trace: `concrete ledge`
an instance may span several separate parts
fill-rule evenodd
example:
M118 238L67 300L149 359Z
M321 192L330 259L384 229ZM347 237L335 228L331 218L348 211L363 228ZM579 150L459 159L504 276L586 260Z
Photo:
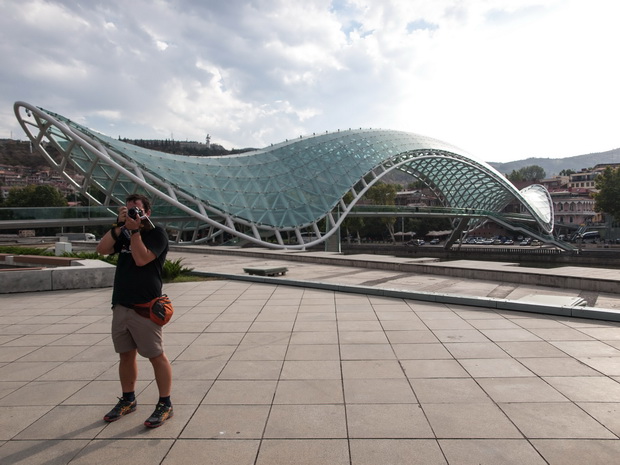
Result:
M78 260L73 262L72 266L52 269L52 290L79 289L109 287L113 285L116 266L99 260Z
M243 249L232 247L171 246L170 250L177 252L198 253L213 255L230 255L317 264L392 271L417 273L487 281L503 282L519 285L533 285L605 293L618 294L620 289L617 274L605 274L603 269L599 272L595 269L585 276L582 268L572 266L559 266L552 269L521 267L517 263L459 260L448 262L427 261L427 257L412 258L365 254L345 255L339 253L306 251L278 251L255 248Z
M52 290L52 282L51 269L31 270L28 269L24 270L17 270L0 273L0 293L13 293L37 291L48 291Z
M109 287L113 285L115 266L100 260L83 260L71 258L68 262L64 259L64 263L68 263L72 266L60 266L52 268L34 269L16 269L0 273L0 293L12 293L42 291ZM66 257L44 257L48 258L61 258L66 259Z
M254 276L209 272L192 272L193 275L233 280L318 289L349 293L361 294L448 304L469 306L480 308L521 312L610 321L620 321L620 311L590 307L543 304L534 302L467 296L452 294L427 293L418 291L412 292L401 290L394 290L356 285L345 285L311 281L303 281L263 276Z
M30 255L13 255L12 260L13 264L21 264L38 266L42 265L50 267L50 266L54 267L71 266L73 261L79 260L77 258L69 257L65 257Z

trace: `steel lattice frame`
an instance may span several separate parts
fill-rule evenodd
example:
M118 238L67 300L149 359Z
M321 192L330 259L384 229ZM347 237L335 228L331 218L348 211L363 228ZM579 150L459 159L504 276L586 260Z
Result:
M194 239L198 241L197 230L209 231L203 241L223 232L267 247L301 249L320 243L336 232L349 212L370 187L391 171L399 170L420 180L435 193L443 206L499 212L514 199L518 200L546 234L552 232L554 219L550 196L542 186L531 186L520 192L491 166L444 142L411 133L387 130L347 130L304 137L247 153L216 157L192 157L163 153L127 144L88 129L56 114L23 102L16 102L14 108L18 121L37 149L64 178L94 203L109 206L122 205L127 194L141 191L152 197L154 206L166 206L196 219ZM69 165L85 178L80 184L66 173ZM89 194L92 187L106 194L102 203ZM61 155L60 161L55 160L45 147L51 143ZM285 243L285 234L294 234L298 244ZM303 233L310 233L315 239L304 244ZM324 220L328 223L322 232L319 223Z

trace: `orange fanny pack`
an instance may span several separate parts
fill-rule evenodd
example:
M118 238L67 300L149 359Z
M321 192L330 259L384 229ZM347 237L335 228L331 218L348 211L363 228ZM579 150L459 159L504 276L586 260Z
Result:
M132 308L141 316L149 319L159 325L162 326L169 322L174 312L174 308L170 299L166 294L162 295L146 303L132 305Z

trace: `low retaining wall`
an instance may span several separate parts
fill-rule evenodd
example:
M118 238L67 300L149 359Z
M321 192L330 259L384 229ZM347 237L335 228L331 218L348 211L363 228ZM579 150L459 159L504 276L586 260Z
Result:
M498 266L487 267L483 261L477 263L471 262L465 264L437 262L431 260L403 262L403 257L373 254L367 248L364 255L344 255L340 254L303 252L284 253L255 248L241 249L210 247L202 249L190 246L171 246L171 250L193 252L216 255L233 255L329 265L385 270L407 273L417 273L489 281L504 282L521 285L536 285L568 289L616 294L620 293L619 285L615 275L610 278L605 278L598 274L590 276L587 269L570 269L575 267L541 268L520 267L515 263L500 262ZM431 258L421 253L420 257ZM487 257L490 262L492 257Z
M26 268L15 268L3 270L0 274L0 293L11 293L43 291L112 287L114 278L115 266L100 260L83 260L66 257L33 256L0 254L0 263L12 266L18 265Z
M456 248L447 251L438 246L410 246L387 244L362 245L350 244L342 244L342 253L346 255L355 254L366 254L389 255L400 257L413 257L420 256L435 257L445 261L466 260L495 261L526 263L538 263L546 265L563 266L594 266L615 268L620 266L620 246L612 246L606 247L589 245L580 252L576 251L568 252L550 248L540 247L521 247L485 246L481 245L465 246L460 249Z

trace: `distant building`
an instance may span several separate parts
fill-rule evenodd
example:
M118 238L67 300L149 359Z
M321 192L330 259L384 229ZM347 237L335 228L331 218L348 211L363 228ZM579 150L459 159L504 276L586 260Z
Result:
M599 229L605 227L606 220L604 214L594 210L595 202L591 194L596 191L596 179L607 167L618 168L620 164L601 164L589 169L584 169L569 176L558 176L544 180L540 183L547 188L552 198L557 234L570 234L581 228L595 228Z
M63 196L67 197L75 193L74 187L65 181L61 175L50 168L42 170L23 166L0 164L0 195L5 199L7 198L11 189L16 188L25 187L29 185L49 185L55 187L61 192ZM83 180L83 176L75 175L74 178L80 184Z

